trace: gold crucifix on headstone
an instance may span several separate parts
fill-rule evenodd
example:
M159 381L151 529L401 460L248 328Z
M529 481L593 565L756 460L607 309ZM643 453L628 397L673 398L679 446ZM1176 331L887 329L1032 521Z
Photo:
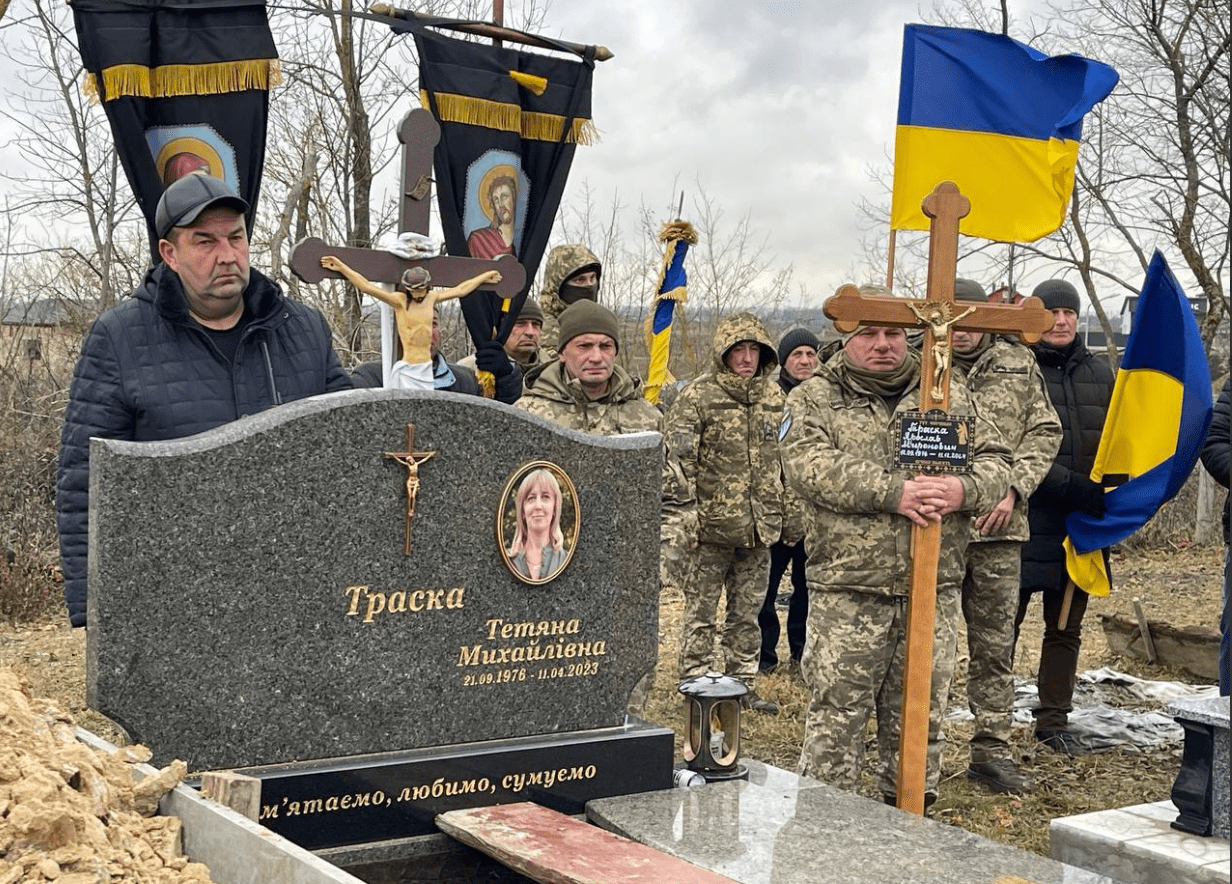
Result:
M418 452L414 450L414 424L408 423L406 427L407 439L405 452L384 452L383 457L397 461L407 469L405 490L406 494L406 506L404 536L404 554L409 555L411 550L411 529L419 488L418 466L436 455L437 451L428 451Z
M853 332L862 324L911 328L923 325L920 407L948 412L951 364L950 334L955 329L1016 335L1026 343L1034 343L1052 326L1053 317L1037 298L1028 298L1019 306L978 303L959 315L953 314L959 222L970 210L970 204L953 182L942 182L922 203L924 213L931 219L926 301L921 302L903 298L862 296L856 286L844 285L823 306L839 332ZM925 788L937 573L941 536L941 521L929 521L928 527L912 526L912 570L907 612L907 631L899 754L897 807L922 815Z

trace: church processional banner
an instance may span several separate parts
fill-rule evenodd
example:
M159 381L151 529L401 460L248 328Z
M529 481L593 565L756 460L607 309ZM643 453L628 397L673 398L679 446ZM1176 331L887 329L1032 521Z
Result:
M441 125L441 136L433 158L445 248L450 255L491 258L512 253L524 267L529 288L547 244L577 144L593 143L596 134L590 118L594 49L580 60L557 58L521 50L445 37L409 20L394 23L395 31L412 31L419 56L421 100ZM476 341L487 340L499 329L499 340L504 340L527 293L524 289L510 305L491 293L479 293L460 302L471 334Z
M158 3L117 0L71 0L79 49L87 75L86 91L97 96L108 117L122 165L147 222L152 248L158 261L153 221L157 203L166 186L189 172L202 170L225 181L251 205L249 227L256 210L265 151L268 89L279 80L277 54L263 2L247 0L172 0Z

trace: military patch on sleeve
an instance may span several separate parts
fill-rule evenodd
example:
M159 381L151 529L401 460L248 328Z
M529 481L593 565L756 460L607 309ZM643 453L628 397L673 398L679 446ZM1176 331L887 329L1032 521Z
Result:
M791 428L793 421L792 414L790 408L786 408L778 430L778 439L780 443L784 440Z

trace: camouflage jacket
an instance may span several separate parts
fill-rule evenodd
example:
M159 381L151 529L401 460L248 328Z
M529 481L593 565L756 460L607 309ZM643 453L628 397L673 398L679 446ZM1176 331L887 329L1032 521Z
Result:
M779 539L783 521L784 499L778 436L783 414L784 397L775 375L777 357L765 329L751 313L738 313L724 319L716 331L714 341L714 367L684 388L667 414L668 448L680 462L686 487L682 495L695 509L696 539L706 543L743 548L772 544ZM737 376L723 363L723 356L735 343L751 339L760 345L762 356L757 374L747 379Z
M997 427L1008 446L1012 449L1009 483L1016 493L1017 500L1008 526L999 534L983 536L972 526L972 542L1005 540L1024 542L1030 537L1026 502L1048 471L1056 455L1062 436L1060 421L1048 397L1037 361L1026 346L998 337L986 336L973 354L974 360L964 359L962 354L955 354L955 363L961 365L971 362L967 370L967 384L979 413Z
M514 404L517 408L575 430L596 435L609 435L649 431L663 433L663 418L660 412L644 398L640 380L630 375L619 364L615 365L607 394L596 400L589 399L576 379L568 378L563 364L557 360L532 369L525 377L523 396Z
M592 267L597 270L600 266L597 256L583 245L571 244L553 247L545 263L543 282L538 297L544 316L540 340L540 357L542 361L555 362L558 352L559 324L557 319L567 306L559 297L559 288L565 280L584 268Z
M806 523L807 581L810 591L846 591L895 596L907 596L911 576L910 551L912 522L896 512L904 483L913 472L893 467L894 415L919 408L919 356L910 351L915 377L893 410L885 399L864 389L845 370L841 352L788 395L783 446L783 464L794 493L808 509ZM960 475L965 495L961 511L943 519L937 585L956 589L961 585L972 514L985 511L1006 494L1010 452L995 427L977 416L972 449L972 474ZM975 414L968 392L955 371L950 410L958 414Z

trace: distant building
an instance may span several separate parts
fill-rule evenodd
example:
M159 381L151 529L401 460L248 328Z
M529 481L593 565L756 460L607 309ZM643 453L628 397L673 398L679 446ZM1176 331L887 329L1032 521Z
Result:
M1 311L0 326L0 336L7 342L14 342L25 347L25 358L32 361L44 359L44 347L53 339L63 334L62 328L69 323L70 317L57 299L39 299L31 302L10 304ZM6 349L14 344L6 343Z

